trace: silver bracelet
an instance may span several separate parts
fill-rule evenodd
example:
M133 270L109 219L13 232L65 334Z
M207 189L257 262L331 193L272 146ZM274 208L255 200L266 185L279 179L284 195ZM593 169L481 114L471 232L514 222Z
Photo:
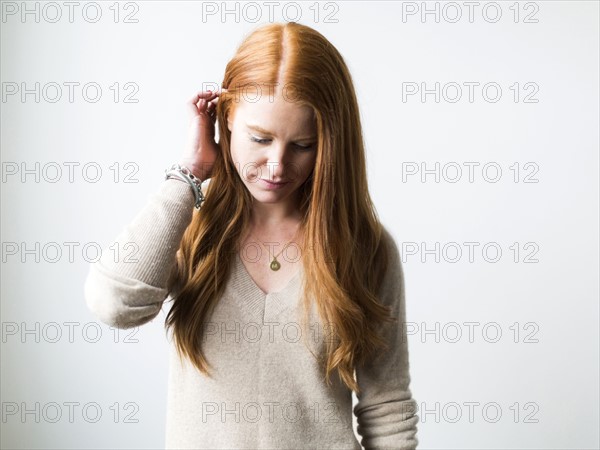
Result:
M194 176L188 168L180 165L181 164L174 164L169 168L165 170L165 180L171 178L175 178L187 182L191 187L194 193L195 199L195 208L199 210L201 206L205 199L201 189L201 185L203 181Z

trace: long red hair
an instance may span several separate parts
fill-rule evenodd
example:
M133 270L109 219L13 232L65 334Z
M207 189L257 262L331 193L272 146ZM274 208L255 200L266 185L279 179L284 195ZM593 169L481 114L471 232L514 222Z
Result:
M227 126L227 117L233 110L241 90L250 86L285 86L298 103L314 109L318 133L317 156L313 172L301 187L302 232L312 251L303 253L302 263L305 273L302 298L305 322L311 302L315 302L321 320L335 330L335 338L327 341L324 376L328 385L334 369L349 389L360 392L354 377L355 365L364 363L385 345L378 332L383 322L392 320L388 309L379 302L377 295L388 261L387 249L382 238L382 228L368 190L365 154L358 105L350 73L341 55L325 37L310 27L292 22L263 25L247 36L227 65L222 84L228 91L221 94L217 107L220 153L215 163L202 209L194 212L192 220L184 234L169 281L168 288L174 300L166 319L167 330L172 328L179 354L186 356L203 373L209 376L209 365L202 351L202 326L221 297L243 231L249 224L252 198L235 169L230 153L230 132Z

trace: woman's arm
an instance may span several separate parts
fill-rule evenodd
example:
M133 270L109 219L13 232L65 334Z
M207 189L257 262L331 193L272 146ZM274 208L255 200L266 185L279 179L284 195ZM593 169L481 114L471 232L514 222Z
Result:
M381 287L381 302L391 307L393 316L399 318L396 324L387 324L383 334L390 347L389 351L380 353L372 363L356 369L356 380L362 392L357 396L358 402L353 409L358 423L357 431L362 438L361 443L366 450L375 449L390 448L406 450L416 448L418 443L416 436L418 418L416 414L417 406L413 398L409 387L410 381L408 353L408 346L405 323L406 322L404 277L398 249L393 238L384 227L383 236L388 241L389 257L389 265Z
M166 286L170 272L176 262L176 255L183 235L193 216L195 197L191 187L187 182L171 178L163 181L157 192L152 194L148 202L133 220L104 251L99 261L91 265L84 287L86 303L92 312L103 322L113 327L130 328L144 324L157 316L168 294ZM196 93L186 104L191 116L188 133L188 142L179 163L191 170L195 177L204 180L210 179L213 165L221 148L215 141L216 106L220 92L202 91ZM127 259L128 254L132 256L133 261ZM132 247L136 252L131 255ZM205 194L205 185L201 189Z
M167 295L166 283L184 232L191 220L194 207L194 195L190 186L185 182L171 178L162 182L158 191L152 194L144 207L103 252L100 260L91 265L84 286L84 297L89 308L99 320L111 326L121 328L131 328L148 322L157 316Z

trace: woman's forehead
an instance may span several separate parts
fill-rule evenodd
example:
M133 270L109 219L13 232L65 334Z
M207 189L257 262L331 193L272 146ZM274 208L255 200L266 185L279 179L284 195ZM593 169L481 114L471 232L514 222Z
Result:
M234 121L236 120L253 125L276 134L277 128L281 129L282 127L287 130L296 128L302 130L315 127L315 115L312 107L298 102L292 102L288 101L281 96L276 96L271 98L263 97L253 101L241 98L239 102L234 103L232 112Z

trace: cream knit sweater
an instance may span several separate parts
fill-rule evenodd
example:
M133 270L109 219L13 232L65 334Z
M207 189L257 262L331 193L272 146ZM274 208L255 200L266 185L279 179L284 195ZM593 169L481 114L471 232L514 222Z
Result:
M302 269L281 292L266 294L253 281L238 254L225 291L207 325L203 347L215 378L206 378L185 359L180 361L170 336L171 348L166 431L166 448L254 449L267 448L299 449L306 448L361 449L352 427L352 413L356 415L361 442L365 449L395 448L400 449L416 449L417 422L416 403L411 396L407 342L405 328L404 279L397 246L388 231L384 229L384 236L392 251L389 269L381 286L380 297L383 303L391 306L399 321L385 336L393 345L388 353L382 354L378 364L356 370L356 379L362 391L357 404L352 409L352 394L334 373L331 388L324 383L321 369L312 353L324 355L328 331L312 306L309 329L301 329L300 293ZM112 251L105 251L99 261L91 265L84 287L86 303L97 318L110 326L129 328L149 322L157 316L169 294L165 287L182 235L192 218L194 197L188 184L170 178L164 181L133 220L115 239L121 251L128 242L137 243L136 262L115 261Z

